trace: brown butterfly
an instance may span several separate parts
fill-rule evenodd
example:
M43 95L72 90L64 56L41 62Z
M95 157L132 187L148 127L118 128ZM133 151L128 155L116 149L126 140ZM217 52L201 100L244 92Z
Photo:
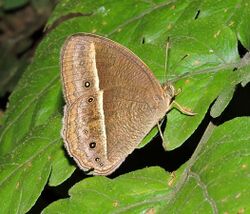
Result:
M61 72L64 96L66 103L64 115L62 135L68 152L74 159L80 168L84 170L91 170L91 174L102 175L108 175L118 168L125 159L138 145L154 126L158 125L167 112L170 110L172 99L175 95L175 89L169 84L161 85L149 69L136 55L126 48L119 44L106 38L92 34L82 33L71 35L66 41L61 52ZM182 109L186 113L191 115L193 114Z

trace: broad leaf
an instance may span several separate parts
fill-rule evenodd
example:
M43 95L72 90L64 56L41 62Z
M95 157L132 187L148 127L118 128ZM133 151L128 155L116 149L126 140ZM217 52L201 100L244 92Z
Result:
M250 137L249 130L250 118L237 118L222 125L217 128L212 125L209 128L203 140L198 147L195 153L190 161L190 165L187 169L183 176L182 181L174 198L171 199L168 205L165 205L165 209L169 209L169 213L191 213L195 212L200 213L242 213L246 212L250 209L250 205L248 201L250 194L249 163L250 165L249 147Z
M245 212L250 209L249 199L250 195L250 180L249 176L250 154L249 144L250 140L249 126L250 122L250 118L237 118L218 127L211 125L207 131L204 138L192 158L190 159L189 164L181 176L177 176L174 187L167 184L172 180L163 170L153 167L147 168L123 175L113 180L103 177L96 177L85 179L74 186L69 192L70 198L57 201L52 204L44 210L44 213L57 213L60 209L60 213L76 213L80 212L85 213L152 213L180 213L240 213Z
M33 61L22 77L10 98L8 109L5 114L0 134L0 163L1 167L0 178L0 196L3 200L3 211L26 212L31 208L40 194L48 179L50 185L58 185L68 178L75 168L69 163L64 151L60 136L61 120L64 102L61 89L59 60L61 47L67 37L75 32L92 32L108 37L128 47L140 57L147 64L158 79L162 82L166 81L164 68L165 60L165 46L168 37L171 45L168 57L167 77L177 88L181 88L182 92L175 98L178 103L193 110L198 114L192 117L184 115L174 109L168 114L167 128L165 132L166 147L170 150L181 145L197 128L212 102L219 96L223 102L222 106L217 102L213 109L212 116L219 116L229 101L234 90L234 85L238 83L246 84L249 80L249 63L240 63L237 47L238 39L246 48L250 48L250 29L248 20L250 15L250 4L233 0L215 2L211 0L200 1L136 1L132 0L124 1L106 0L94 1L90 0L82 1L67 1L61 0L47 24L50 30L38 47ZM111 190L110 197L117 190L118 205L106 209L120 208L125 210L130 202L136 206L147 197L139 187L146 187L145 191L158 193L154 187L140 186L138 180L129 187L138 188L138 193L141 197L132 200L128 195L121 200L122 195L119 191L120 185L124 185L127 176L145 175L150 182L155 177L159 180L165 180L158 187L163 191L161 200L154 202L150 206L144 205L137 210L148 210L156 206L158 210L168 201L170 205L181 199L185 194L186 188L192 194L203 197L202 188L192 192L191 188L199 181L188 174L184 175L185 181L178 180L179 185L178 194L174 195L167 186L168 175L161 170L153 168L144 170L119 177L121 184L115 184L117 180L110 180L106 178L92 178L82 182L72 190L72 197L81 193L86 186L100 189L98 182L115 185L117 189ZM217 157L221 156L230 151L248 151L244 139L249 137L243 127L247 127L247 119L236 119L215 130L216 135L207 145L214 144L225 136L230 136L228 143L233 139L237 146L225 143ZM231 156L234 161L229 162L228 171L221 168L220 172L229 177L234 186L239 181L245 182L246 177L240 175L235 178L235 174L226 174L237 164L249 160L246 152L244 157ZM224 182L219 179L215 190L220 194L231 194L232 189L219 192L218 185ZM64 206L71 201L66 199L53 204L50 209L57 206ZM144 144L148 143L157 131L155 130L146 137ZM213 182L214 177L208 176L204 183L208 186ZM202 172L211 173L214 171L198 171L194 168L195 174L203 178ZM202 156L197 163L204 167L210 164L202 160ZM243 191L240 196L240 201L237 212L245 199ZM84 201L76 198L76 207L83 205ZM188 171L197 165L194 159ZM197 200L194 204L202 203L196 197L189 199ZM233 132L232 126L239 129L237 133ZM60 111L60 118L53 118ZM226 87L230 88L230 93L226 93ZM207 152L206 158L214 154ZM211 208L207 202L207 211ZM222 205L218 206L218 210L222 210ZM94 199L91 193L88 197ZM237 78L242 73L242 78ZM57 21L66 19L60 23ZM233 71L236 66L238 70ZM120 204L119 200L125 203Z
M48 124L39 126L31 130L13 150L6 155L0 157L0 186L1 208L1 213L25 213L34 205L36 201L48 180L54 160L54 156L60 151L61 143L58 133L61 126L59 117L55 117L48 122Z

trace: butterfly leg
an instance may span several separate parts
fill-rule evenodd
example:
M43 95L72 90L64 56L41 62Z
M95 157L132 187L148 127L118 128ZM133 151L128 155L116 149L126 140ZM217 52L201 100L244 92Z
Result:
M170 176L170 180L168 182L168 186L171 187L172 187L175 182L176 178L175 171L174 171L172 172L171 172Z
M161 129L161 125L158 121L157 125L161 139L162 139L163 145L166 145L165 142L163 134Z
M195 115L197 113L192 112L192 110L182 106L174 100L171 104L170 107L170 109L175 108L181 112L181 113L191 116ZM175 97L180 94L182 90L181 89L180 87L178 90L175 90L174 97Z
M170 110L172 108L176 108L178 110L182 113L187 115L192 116L198 113L191 112L193 111L189 109L180 105L180 104L175 101L173 101L170 106Z

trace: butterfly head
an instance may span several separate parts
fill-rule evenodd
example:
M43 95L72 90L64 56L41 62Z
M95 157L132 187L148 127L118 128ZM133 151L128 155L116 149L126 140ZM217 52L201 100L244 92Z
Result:
M175 97L176 93L176 91L174 87L171 83L167 82L163 84L162 87L164 91L166 96L171 100Z

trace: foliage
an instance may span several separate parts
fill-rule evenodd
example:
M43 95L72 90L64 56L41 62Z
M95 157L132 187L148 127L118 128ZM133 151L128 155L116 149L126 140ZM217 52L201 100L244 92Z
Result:
M168 59L168 79L174 83L176 88L181 88L182 92L176 98L177 102L192 109L197 115L189 117L174 109L168 115L167 127L164 133L168 149L178 148L193 134L204 118L207 111L213 117L219 117L224 111L231 99L237 84L246 85L249 80L249 62L247 58L241 60L237 47L239 41L246 49L250 49L250 25L248 21L250 17L250 6L247 1L230 0L217 2L211 0L201 1L164 1L160 0L144 1L135 0L123 1L108 0L90 1L72 1L62 0L55 9L48 23L47 27L51 30L38 47L33 61L24 74L11 96L9 105L0 134L0 195L3 201L2 212L26 213L35 204L47 181L50 186L57 186L71 176L75 168L69 161L69 157L65 155L60 134L63 100L61 90L59 61L60 49L65 39L70 35L77 32L93 32L110 38L129 48L135 53L149 66L160 81L164 82L165 43L169 37L171 46ZM162 213L167 210L171 213L241 213L250 209L250 205L247 201L250 195L249 176L249 145L250 137L249 130L250 122L248 117L238 117L216 127L211 121L206 129L195 152L189 161L176 171L176 177L173 181L170 174L158 167L146 168L111 179L99 176L84 179L69 190L70 198L58 200L47 207L43 213L79 213L79 209L84 213ZM147 144L156 132L151 132L142 145ZM65 20L55 27L62 16Z

